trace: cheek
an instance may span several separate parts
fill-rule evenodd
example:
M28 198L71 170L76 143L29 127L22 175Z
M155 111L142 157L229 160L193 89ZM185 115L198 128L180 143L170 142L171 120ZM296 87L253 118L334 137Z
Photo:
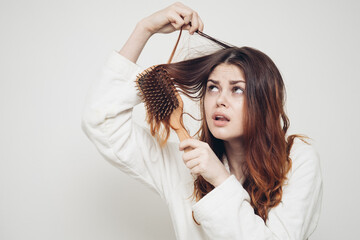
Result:
M238 118L238 123L242 125L240 126L243 126L244 116L245 112L244 109L244 101L240 101L242 102L240 103L236 106L236 115L238 116L237 120Z

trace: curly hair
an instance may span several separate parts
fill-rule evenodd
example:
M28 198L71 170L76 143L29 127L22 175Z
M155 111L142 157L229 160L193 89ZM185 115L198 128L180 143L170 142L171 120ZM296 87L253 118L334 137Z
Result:
M203 100L205 95L207 81L209 76L216 66L223 63L234 65L242 70L246 80L243 135L244 152L245 160L242 168L245 178L243 186L251 197L251 204L257 214L266 222L269 210L281 203L282 193L282 187L285 183L287 174L291 167L290 150L295 137L302 137L298 135L292 135L286 138L286 133L289 127L289 120L284 110L285 96L285 87L280 73L273 61L265 54L258 50L248 47L228 47L208 55L175 63L163 64L164 68L168 71L179 91L195 100L200 101L202 120L201 126L198 132L199 140L207 142L221 161L225 150L223 141L214 137L211 133L205 120ZM200 176L194 181L194 188L193 197L197 202L215 187Z

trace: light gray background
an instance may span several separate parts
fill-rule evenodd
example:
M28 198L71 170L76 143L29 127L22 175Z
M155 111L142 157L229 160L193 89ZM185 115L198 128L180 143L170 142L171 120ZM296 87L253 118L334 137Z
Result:
M90 84L101 76L101 69L112 50L120 50L138 20L168 5L171 1L70 0L54 1L10 1L0 0L0 238L6 240L89 239L175 239L167 207L157 195L110 165L99 154L81 130L81 114L86 94ZM247 45L262 50L274 60L284 77L288 95L287 108L291 123L291 132L307 134L315 140L315 145L320 155L324 182L324 193L322 215L317 229L311 239L358 239L360 232L357 223L360 215L359 198L360 113L359 108L360 5L358 1L308 1L243 1L182 1L198 11L205 23L205 33L239 46ZM178 34L156 36L150 40L139 61L140 65L147 66L166 61ZM137 109L136 115L142 116L141 105Z

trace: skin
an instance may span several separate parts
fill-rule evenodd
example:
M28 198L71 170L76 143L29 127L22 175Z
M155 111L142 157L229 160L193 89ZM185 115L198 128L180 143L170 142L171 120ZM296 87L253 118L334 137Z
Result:
M119 52L119 53L133 62L136 63L136 62L146 43L153 34L158 33L171 33L177 30L179 30L182 26L183 30L188 30L191 35L197 30L203 31L204 25L202 21L197 12L188 7L180 2L176 2L166 8L156 12L138 22L134 30L127 41Z
M204 106L206 121L208 125L209 129L213 136L224 141L225 149L229 162L230 172L240 179L242 175L240 164L243 158L243 147L242 143L243 127L243 114L244 102L245 78L241 69L234 65L224 63L217 66L210 75L207 84L207 88L204 99ZM195 139L189 139L180 143L180 150L190 147L194 149L182 155L186 166L190 169L192 174L198 175L202 175L205 179L216 187L226 180L230 175L226 170L224 166L211 149L208 144ZM220 126L215 124L214 115L225 114L229 121L225 121L226 125Z
M205 94L205 113L210 130L214 137L224 140L225 149L229 162L230 170L239 180L242 176L241 166L240 166L244 159L242 139L243 131L243 122L244 102L245 98L244 93L246 86L245 76L242 70L238 67L234 65L224 64L217 66L209 77L209 79L214 80L219 79L219 85L217 86L211 87L214 94ZM218 111L226 113L229 117L230 121L228 125L224 127L218 128L214 126L211 117L214 111ZM209 88L214 82L208 82Z
M203 31L204 25L197 12L182 3L177 2L139 21L127 41L118 53L135 63L147 42L151 36L157 33L170 33L180 29L187 30L191 35L197 30ZM226 180L230 175L226 170L224 166L207 144L195 139L188 139L179 143L179 149L182 150L190 146L193 150L183 154L184 164L188 167L190 172L196 175L200 174L210 183L216 187ZM214 133L219 135L220 139L224 137L226 152L229 162L230 170L234 169L238 164L231 159L240 159L241 153L241 147L240 138L230 134L229 132L214 128ZM232 171L237 177L239 173ZM211 109L215 107L213 101ZM225 100L224 105L219 106L227 106Z
M224 63L217 66L210 75L207 84L207 88L204 100L204 106L206 119L209 129L214 136L227 142L241 142L241 137L243 133L243 111L244 101L245 79L244 75L241 69L234 65L226 64ZM230 120L225 126L221 127L215 126L212 117L213 113L224 113Z

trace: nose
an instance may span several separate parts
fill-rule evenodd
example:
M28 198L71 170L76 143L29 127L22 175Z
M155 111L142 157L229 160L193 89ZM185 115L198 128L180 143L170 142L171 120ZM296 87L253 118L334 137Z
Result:
M228 102L227 95L226 91L221 91L221 93L219 94L217 99L216 100L217 107L223 106L223 107L227 108L228 106Z

